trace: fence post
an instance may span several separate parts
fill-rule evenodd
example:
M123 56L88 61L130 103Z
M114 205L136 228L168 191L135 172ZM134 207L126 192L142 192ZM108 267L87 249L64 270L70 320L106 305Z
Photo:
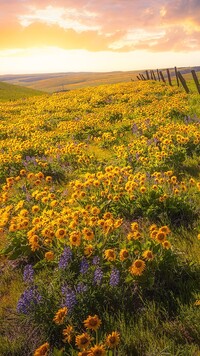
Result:
M163 82L166 83L165 79L162 73L162 71L160 71L160 76Z
M141 79L138 75L136 76L138 80L142 80Z
M195 70L191 70L192 75L197 88L198 93L200 94L200 86L197 75L196 74Z
M188 92L189 94L189 89L184 78L179 71L177 72L178 78L181 82L187 94Z
M177 68L175 66L175 72L177 83L178 87L179 85L179 81Z
M153 79L156 81L157 80L153 69L152 71Z
M165 70L167 71L168 81L170 86L172 86L171 77L170 78L170 73L169 69Z
M160 80L160 74L158 68L157 70L157 74L159 82Z
M147 69L146 72L147 80L149 80L150 79L149 74Z

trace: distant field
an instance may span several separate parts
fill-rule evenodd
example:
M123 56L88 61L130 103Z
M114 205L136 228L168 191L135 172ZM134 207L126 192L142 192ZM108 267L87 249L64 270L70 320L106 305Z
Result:
M25 87L50 93L70 90L85 87L93 86L97 86L103 84L111 84L134 81L138 81L137 77L140 73L146 75L146 71L145 70L141 71L131 71L99 72L82 72L60 73L29 74L23 75L6 75L0 76L0 81ZM192 79L191 72L192 67L181 67L183 68L178 68L186 80ZM170 71L174 85L176 82L174 77L175 75L174 68L170 68ZM163 74L166 79L167 76L166 69L162 69ZM200 73L200 67L194 67L197 73ZM156 76L157 77L156 70L155 72ZM193 84L192 87L193 90Z
M137 80L138 71L128 71L126 72L117 72L95 73L90 72L78 73L60 73L46 74L24 75L14 75L0 76L0 81L5 81L9 83L20 85L28 88L40 90L45 91L50 93L60 91L65 91L88 86L96 86L102 84L109 84L121 82L128 82L132 80Z
M43 95L45 93L38 90L36 90L19 86L6 83L0 82L0 101L3 102L12 100L16 100L33 96Z

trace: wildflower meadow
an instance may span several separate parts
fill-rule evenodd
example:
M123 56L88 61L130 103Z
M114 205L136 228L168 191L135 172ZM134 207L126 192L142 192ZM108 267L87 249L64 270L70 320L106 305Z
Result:
M161 355L198 356L200 341L200 267L200 96L196 94L186 94L179 88L152 81L139 81L72 90L65 93L47 94L0 103L0 266L1 270L0 305L0 354L19 356L65 356L69 355L88 356L153 356Z

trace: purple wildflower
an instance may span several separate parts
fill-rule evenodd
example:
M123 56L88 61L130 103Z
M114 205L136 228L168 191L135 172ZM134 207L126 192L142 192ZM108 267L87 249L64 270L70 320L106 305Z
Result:
M89 265L87 260L84 256L81 261L80 269L80 273L83 274L87 273L88 269L89 269Z
M65 299L64 300L63 306L66 306L68 308L68 312L71 313L73 309L77 302L76 298L76 294L74 290L70 287L66 285L61 288L61 289Z
M110 286L114 287L118 285L119 283L120 274L118 269L114 267L111 272L110 277Z
M100 285L103 277L103 273L100 267L98 265L94 272L94 282L96 285Z
M95 265L99 265L100 261L100 257L98 256L94 256L93 259L92 264Z
M60 269L65 269L67 266L69 262L72 258L72 251L70 247L70 246L66 247L65 247L63 252L61 256L58 264Z
M30 289L30 287L25 290L20 297L17 304L17 312L20 313L27 314L31 312L34 308L41 300L42 298L37 289L37 286L32 286Z
M33 282L34 275L34 271L32 266L33 265L29 264L27 265L26 265L24 269L23 278L24 282L29 283Z
M79 282L76 289L77 293L82 293L86 292L88 288L83 282Z

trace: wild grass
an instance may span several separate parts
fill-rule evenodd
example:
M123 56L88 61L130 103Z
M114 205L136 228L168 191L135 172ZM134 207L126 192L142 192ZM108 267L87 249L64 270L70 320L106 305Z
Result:
M27 88L23 87L6 83L0 82L0 102L4 102L22 99L25 99L29 97L36 96L44 95L44 92L35 89Z

